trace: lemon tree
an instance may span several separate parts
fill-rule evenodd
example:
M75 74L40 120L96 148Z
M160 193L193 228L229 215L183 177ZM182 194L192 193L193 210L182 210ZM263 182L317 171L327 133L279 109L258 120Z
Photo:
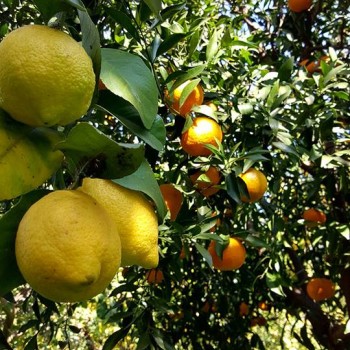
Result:
M24 98L14 81L25 76L26 68L7 70L25 58L6 49L7 64L0 63L4 89L0 84L0 96L9 96L15 108L28 111L39 101L49 110L58 112L57 118L48 120L35 114L47 123L43 125L25 125L1 102L5 122L0 124L0 190L5 193L0 206L0 347L32 349L40 348L165 349L349 349L349 281L349 100L349 13L347 3L338 1L310 1L300 12L287 1L211 1L183 2L154 0L89 2L79 0L0 1L4 16L0 16L0 45L25 26L39 26L68 40L79 52L68 59L84 56L93 70L93 89L88 89L91 100L79 99L74 91L92 74L80 74L87 66L81 61L77 68L66 58L57 58L64 68L54 70L55 84L37 85L37 77L26 80ZM54 280L64 287L64 295L71 295L98 282L99 249L104 246L107 251L113 247L106 226L116 225L121 244L120 268L90 293L82 293L88 301L68 303L40 288L22 266L35 266L35 279L43 273L41 260L47 252L45 238L37 239L26 252L37 264L18 264L15 251L18 226L22 230L29 214L39 207L43 217L31 220L31 226L44 225L51 216L48 206L39 203L62 191L80 192L95 203L93 210L83 210L82 201L69 210L63 206L54 211L55 218L71 231L79 221L87 237L70 239L61 255L73 260L71 265L64 264L71 282ZM201 153L188 152L183 141L196 120L208 120L218 130L203 126L207 142L200 143ZM163 200L159 185L168 185L180 192L176 218L170 213ZM311 281L328 281L327 297L321 298L323 286L309 293ZM30 71L49 73L54 60L44 64ZM56 225L47 227L48 238L57 239ZM106 220L96 220L97 207L107 213ZM92 229L96 234L96 245L87 245ZM183 114L180 106L187 106L189 96L196 100ZM210 183L210 196L201 190L202 183ZM91 249L83 267L77 260ZM211 185L210 169L215 169L218 175ZM81 242L82 252L74 250L76 241ZM52 260L46 267L59 266L58 260ZM78 84L68 86L73 73ZM305 213L314 213L311 223ZM173 107L174 96L180 105ZM237 242L235 250L228 243ZM97 263L90 263L97 254Z

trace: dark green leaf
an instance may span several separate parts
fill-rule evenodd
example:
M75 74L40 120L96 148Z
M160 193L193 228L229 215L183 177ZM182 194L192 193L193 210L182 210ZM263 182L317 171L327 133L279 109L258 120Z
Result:
M128 333L131 327L131 324L130 324L125 327L115 332L111 335L108 338L104 344L102 350L113 350L120 340L124 339Z
M158 107L158 90L153 75L144 63L138 56L119 50L106 48L102 50L102 57L101 78L106 87L116 95L121 97L131 103L137 110L145 127L149 130L152 126L157 113Z
M44 0L33 0L33 2L39 11L42 15L46 23L47 22L53 17L53 16L59 12L68 10L69 6L65 3L60 0L54 0L50 1Z
M172 48L187 36L187 34L183 33L177 33L170 36L162 42L161 43L158 48L157 51L156 55L157 57L160 56L165 53Z
M139 137L153 148L159 151L163 150L166 138L166 132L163 120L159 115L157 115L150 129L145 128L137 111L131 104L119 97L114 95L108 91L104 91L100 93L99 105L103 110L119 119L130 131Z
M219 41L218 34L216 29L214 29L214 31L209 40L209 42L206 51L206 59L208 62L212 60L215 56L217 53L219 49Z
M86 11L84 4L81 0L64 0L65 2L78 9L78 10L85 11Z
M69 133L66 140L58 144L57 148L64 151L65 155L71 159L78 168L86 166L95 162L96 164L94 175L101 178L106 178L113 179L129 175L135 171L140 165L144 157L144 146L139 144L118 144L100 131L88 123L83 122L76 125Z
M238 179L234 173L230 173L232 174L227 175L225 179L226 186L227 188L227 192L230 197L239 204L242 203L240 197L241 199L240 192L241 192L238 183ZM246 190L247 193L246 194L249 192Z
M195 246L198 251L202 256L208 264L211 268L212 266L212 258L208 250L201 245L197 243L195 243Z
M37 335L34 335L28 342L25 346L24 349L25 350L38 350L37 337Z
M160 13L162 9L162 4L161 0L143 0L147 5L154 15L156 15L156 17L160 17Z
M147 195L155 202L157 208L158 214L160 221L163 221L167 211L163 198L158 185L157 181L151 168L148 163L144 160L136 171L130 175L119 179L115 179L114 181L122 186L145 193Z
M13 349L8 343L4 334L2 330L0 328L0 350L13 350Z
M285 61L284 61L278 71L278 78L282 81L286 81L290 80L292 69L293 71L294 65L294 60L293 58L289 58Z

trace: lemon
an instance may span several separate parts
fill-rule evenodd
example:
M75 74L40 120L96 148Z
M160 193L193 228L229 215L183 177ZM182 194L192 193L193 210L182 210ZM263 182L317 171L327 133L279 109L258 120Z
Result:
M148 200L140 192L128 189L117 184L110 180L86 178L83 181L82 186L78 189L90 195L108 212L117 226L119 235L121 240L122 251L121 266L138 265L147 268L157 267L159 258L158 251L158 222L154 209Z
M121 250L120 241L115 226L103 208L97 204L93 198L82 192L74 190L57 190L43 197L29 208L20 222L17 233L15 245L15 251L18 266L24 278L34 290L45 297L54 301L65 302L74 302L87 300L100 293L106 288L115 275L120 265L121 257Z
M9 113L13 119L32 126L39 126L66 125L78 119L86 113L90 105L95 87L95 77L91 59L79 43L62 31L41 25L28 25L15 30L6 36L0 44L0 107Z

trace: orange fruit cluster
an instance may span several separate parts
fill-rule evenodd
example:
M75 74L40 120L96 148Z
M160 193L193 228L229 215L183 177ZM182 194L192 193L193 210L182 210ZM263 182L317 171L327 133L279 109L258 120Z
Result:
M221 271L228 271L238 269L242 266L245 260L246 256L246 250L244 246L239 239L231 237L229 239L229 243L223 251L222 258L217 255L215 247L216 245L216 241L212 240L209 245L208 250L212 258L213 267Z
M164 275L162 271L162 270L154 268L155 269L151 269L146 272L146 279L149 284L158 284L162 283L164 279Z
M320 72L321 61L327 62L330 60L329 56L325 56L327 55L320 57L320 59L319 60L311 61L309 59L305 59L300 62L299 65L306 68L307 72L310 74L312 74L316 72Z

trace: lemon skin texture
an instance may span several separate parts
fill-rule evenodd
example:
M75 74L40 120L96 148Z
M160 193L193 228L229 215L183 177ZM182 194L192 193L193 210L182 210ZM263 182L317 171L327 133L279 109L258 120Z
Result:
M110 180L93 178L84 178L82 186L78 189L92 196L109 214L117 226L118 231L121 241L122 251L121 266L139 265L145 268L153 268L157 266L159 261L158 244L158 221L152 205L140 192L128 189L117 184Z
M120 241L115 227L104 209L98 205L94 199L80 191L72 190L57 190L43 197L28 209L19 225L15 243L15 249L17 264L24 278L35 291L47 298L59 302L75 302L87 300L104 291L115 275L120 265L121 257L121 250Z
M42 25L28 25L15 30L6 36L0 44L0 107L9 113L13 119L32 126L41 126L66 125L78 119L86 113L90 105L95 87L95 77L91 59L79 43L67 34L59 30Z

